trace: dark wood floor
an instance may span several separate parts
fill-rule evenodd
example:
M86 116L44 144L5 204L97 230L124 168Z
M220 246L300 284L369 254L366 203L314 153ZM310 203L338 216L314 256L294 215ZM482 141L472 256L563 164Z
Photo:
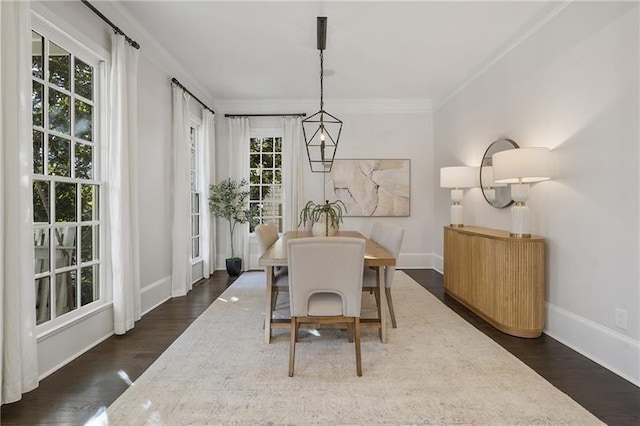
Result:
M21 401L1 407L1 425L26 425L49 424L82 425L106 408L128 387L127 380L135 381L176 338L235 280L220 270L211 279L201 282L185 297L172 299L145 315L130 332L123 336L113 336L42 381L38 389L24 395ZM409 275L470 323L490 337L596 416L609 425L640 425L640 389L634 385L545 335L537 339L520 339L499 332L444 293L441 275L433 270L405 270Z

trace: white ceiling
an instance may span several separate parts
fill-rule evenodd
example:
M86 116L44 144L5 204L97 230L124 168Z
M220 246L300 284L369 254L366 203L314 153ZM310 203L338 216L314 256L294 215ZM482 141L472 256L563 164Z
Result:
M184 1L123 1L119 3L166 51L187 68L194 78L216 99L309 99L319 97L319 52L316 47L316 16L328 16L327 48L324 53L325 72L330 69L336 74L324 78L325 99L423 99L438 104L518 39L524 36L555 9L560 3L547 1L417 1L413 2L395 1L330 1L320 2L298 1L279 2L269 1Z

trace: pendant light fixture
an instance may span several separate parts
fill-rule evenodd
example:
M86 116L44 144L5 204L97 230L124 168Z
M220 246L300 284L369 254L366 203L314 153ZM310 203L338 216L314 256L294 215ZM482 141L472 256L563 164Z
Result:
M342 121L324 110L323 87L323 78L324 74L323 63L323 52L326 47L327 17L317 17L317 47L320 52L320 110L316 113L302 120L303 133L310 166L312 172L327 173L331 172L332 167L342 128Z

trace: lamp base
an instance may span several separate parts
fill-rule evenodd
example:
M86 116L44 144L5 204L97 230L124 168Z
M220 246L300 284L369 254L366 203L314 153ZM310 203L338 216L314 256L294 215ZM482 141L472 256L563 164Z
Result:
M529 209L523 201L518 201L511 209L511 223L510 236L516 238L530 238L531 236L529 226Z
M461 228L465 226L462 224L452 224L454 223L450 224L450 227L454 227Z
M458 202L454 201L450 209L450 223L452 227L463 227L463 217L464 217L462 205Z

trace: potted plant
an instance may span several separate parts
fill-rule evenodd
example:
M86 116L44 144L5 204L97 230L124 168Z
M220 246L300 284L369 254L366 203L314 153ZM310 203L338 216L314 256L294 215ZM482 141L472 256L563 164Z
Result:
M339 226L342 221L343 216L347 211L345 204L340 199L333 202L326 200L324 204L317 204L312 201L308 201L300 213L299 219L300 219L299 225L309 222L312 224L312 231L313 235L323 235L328 236L337 234Z
M217 217L223 218L229 221L231 257L226 259L226 267L227 271L230 276L238 276L242 269L242 258L235 256L234 243L234 234L237 224L248 223L255 224L256 220L256 212L247 207L248 201L249 191L243 189L247 184L245 178L238 182L229 178L216 184L210 185L209 202L209 210Z

